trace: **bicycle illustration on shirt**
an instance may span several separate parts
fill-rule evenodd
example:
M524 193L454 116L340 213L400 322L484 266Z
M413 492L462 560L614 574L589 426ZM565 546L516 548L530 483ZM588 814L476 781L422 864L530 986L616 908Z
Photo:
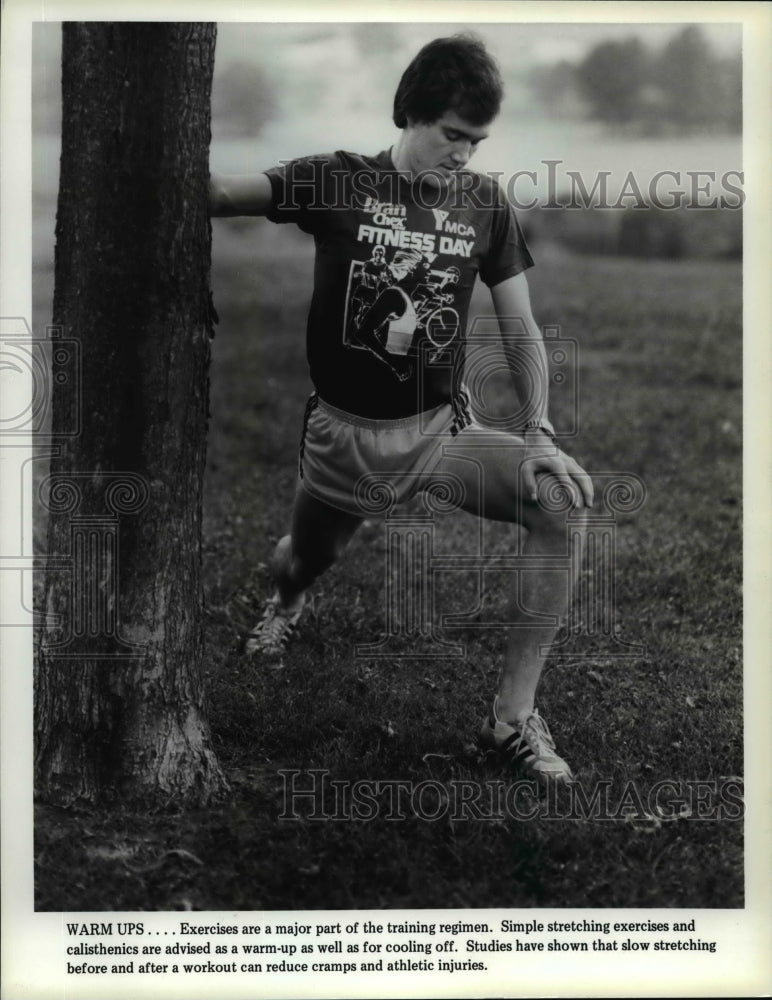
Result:
M414 358L418 355L421 343L428 339L432 346L429 357L430 363L436 361L458 335L460 324L459 314L453 307L455 292L451 290L460 282L460 270L452 265L443 270L433 270L429 261L419 250L397 251L389 263L384 247L375 246L370 261L352 263L347 301L344 342L349 346L368 350L387 366L400 381L407 380L414 371Z

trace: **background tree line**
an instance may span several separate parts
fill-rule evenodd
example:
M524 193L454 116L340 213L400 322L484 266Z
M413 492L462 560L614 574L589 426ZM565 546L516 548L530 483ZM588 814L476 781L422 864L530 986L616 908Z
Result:
M596 43L578 63L564 60L534 69L532 83L538 102L552 113L570 117L583 112L591 118L615 126L632 126L637 130L652 134L691 130L740 132L742 123L742 59L740 51L727 57L716 54L701 29L693 25L686 27L658 50L647 47L637 35L621 40L606 40Z

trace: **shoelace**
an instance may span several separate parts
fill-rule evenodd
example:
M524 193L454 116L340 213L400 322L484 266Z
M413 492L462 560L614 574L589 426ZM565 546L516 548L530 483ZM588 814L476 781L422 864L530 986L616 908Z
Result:
M259 627L258 638L262 646L276 645L283 647L294 627L293 623L287 618L279 613L275 604L269 604L264 613L264 617Z
M551 751L555 751L555 744L545 720L534 710L526 719L521 729L522 737L536 756L540 756L542 744Z

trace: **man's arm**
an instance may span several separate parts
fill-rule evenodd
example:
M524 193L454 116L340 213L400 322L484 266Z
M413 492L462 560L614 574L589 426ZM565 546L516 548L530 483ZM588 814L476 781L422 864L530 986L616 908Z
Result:
M528 284L524 272L493 286L491 292L502 338L505 348L509 340L516 340L518 350L507 353L507 359L510 364L510 374L520 403L525 407L522 431L530 424L541 424L549 431L553 430L548 418L548 400L549 370L541 331L532 314ZM524 364L511 364L516 359Z
M209 201L210 215L214 217L261 216L267 213L272 203L272 189L268 176L263 173L258 174L238 175L211 174L210 178Z
M532 314L529 291L525 274L521 273L503 281L490 289L505 349L509 339L516 338L518 351L508 353L511 377L520 403L524 405L523 430L527 448L523 469L526 488L532 499L536 498L536 473L554 474L574 495L573 484L579 487L579 494L587 507L593 503L593 488L591 479L574 460L555 447L551 438L552 427L548 417L549 368L541 331ZM522 364L511 364L516 357Z

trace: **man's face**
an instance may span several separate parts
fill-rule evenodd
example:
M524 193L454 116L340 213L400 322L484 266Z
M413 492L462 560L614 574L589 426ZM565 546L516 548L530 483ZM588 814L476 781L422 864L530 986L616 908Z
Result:
M489 135L489 126L474 125L459 116L456 112L449 110L433 123L408 123L403 135L402 149L405 163L400 167L411 173L414 179L423 174L423 179L438 186L452 176L453 172L464 167L475 151L479 143Z

